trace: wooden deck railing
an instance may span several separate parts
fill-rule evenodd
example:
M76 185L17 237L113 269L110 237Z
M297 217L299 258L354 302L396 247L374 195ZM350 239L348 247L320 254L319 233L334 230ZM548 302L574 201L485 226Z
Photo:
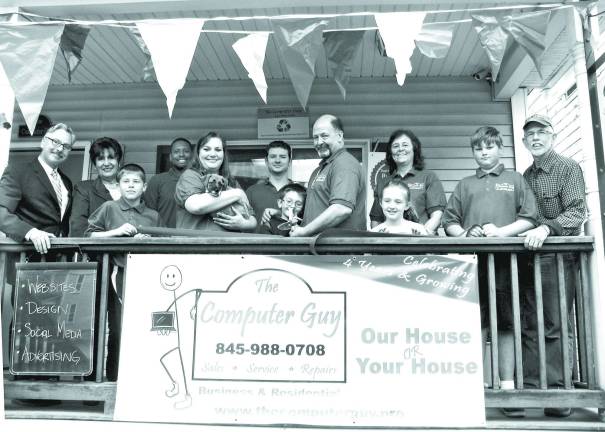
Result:
M605 407L605 392L600 389L597 382L592 327L590 273L589 261L593 250L593 237L554 237L548 239L539 253L528 253L520 238L429 238L330 236L316 239L242 235L234 236L187 238L103 239L52 239L52 250L61 252L59 260L80 261L94 260L99 263L101 308L97 311L96 360L94 381L25 381L13 380L5 373L5 399L26 398L81 400L98 400L105 403L103 414L91 414L84 417L111 419L115 397L115 383L108 383L103 375L106 311L111 255L128 253L147 254L165 253L174 254L261 254L268 255L291 254L421 254L474 253L487 255L490 304L490 311L496 311L495 281L496 267L494 263L495 253L510 256L511 283L513 307L515 359L516 370L522 371L522 302L518 263L533 260L539 348L540 389L524 389L522 373L516 374L516 390L500 390L498 377L497 316L493 312L490 317L491 352L489 362L491 366L491 387L485 390L487 407L593 407L602 412ZM574 359L573 373L564 374L564 389L547 389L546 381L544 319L542 312L542 289L540 273L540 256L545 253L556 253L559 284L559 303L562 317L566 317L567 302L574 302L574 348L571 356L567 344L563 344L563 364L571 371L569 359ZM10 273L7 263L26 260L35 254L31 245L0 239L0 279L3 289ZM578 253L580 265L575 299L566 299L563 270L563 253ZM562 340L567 340L567 325L562 325ZM54 416L70 418L69 414ZM15 416L27 416L22 411ZM11 296L3 295L4 301Z

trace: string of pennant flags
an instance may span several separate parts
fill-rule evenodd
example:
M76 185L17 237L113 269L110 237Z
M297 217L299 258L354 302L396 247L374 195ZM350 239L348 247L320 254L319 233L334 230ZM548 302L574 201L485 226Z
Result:
M272 36L283 60L299 102L305 110L315 75L315 64L323 46L327 57L328 66L344 100L353 60L359 50L365 31L377 30L383 42L386 53L395 63L397 83L403 87L406 75L412 71L411 57L416 47L425 56L436 59L445 57L449 50L456 25L461 22L471 22L490 62L492 78L496 80L510 39L527 52L539 73L544 52L546 33L551 11L575 6L585 17L588 6L551 4L547 5L523 5L464 10L472 15L470 19L445 22L424 22L427 15L434 13L456 12L462 10L402 12L356 12L341 14L288 15L272 16L231 17L88 21L51 18L20 12L27 19L45 20L0 22L0 62L10 83L29 130L33 132L46 95L58 49L66 61L69 82L83 58L84 45L93 25L121 26L129 30L146 58L142 73L143 80L152 80L154 75L166 98L169 117L171 117L178 92L183 88L201 32L246 34L231 45L262 99L266 104L268 87L263 70L268 38ZM268 19L271 24L271 31L222 30L204 29L204 24L209 21L243 20ZM326 28L334 17L373 15L377 26L332 30ZM531 7L533 12L518 12Z

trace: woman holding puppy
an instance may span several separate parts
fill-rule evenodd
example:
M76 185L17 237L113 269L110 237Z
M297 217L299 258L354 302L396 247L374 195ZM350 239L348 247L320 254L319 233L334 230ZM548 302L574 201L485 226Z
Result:
M255 229L257 223L244 192L236 180L229 173L226 143L222 137L215 132L211 132L199 139L195 149L196 158L191 168L186 170L181 176L176 186L175 199L177 204L176 227L191 229L221 231L251 231Z

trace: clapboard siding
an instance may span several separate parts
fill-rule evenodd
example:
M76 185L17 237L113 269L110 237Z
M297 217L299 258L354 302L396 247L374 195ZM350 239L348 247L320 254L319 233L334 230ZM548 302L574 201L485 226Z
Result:
M542 89L534 89L529 92L527 99L529 114L540 113L550 116L557 136L553 148L562 155L574 159L582 166L584 162L584 157L582 149L580 123L579 119L580 111L579 103L575 86L575 78L573 74L573 69L571 66L554 88Z
M145 83L110 85L87 85L53 86L49 88L42 112L56 122L65 122L71 125L80 139L90 140L100 136L112 136L126 146L126 162L139 162L150 174L155 171L156 146L168 144L174 137L183 136L194 141L209 130L217 130L229 140L248 140L257 138L257 107L299 107L289 79L269 82L268 105L264 105L250 81L187 82L185 88L178 95L172 119L168 118L164 96L156 83ZM469 78L408 78L402 88L392 78L378 79L360 78L351 80L347 94L347 100L343 101L334 83L329 80L315 80L309 100L308 111L311 122L324 112L340 116L345 127L345 137L353 139L368 139L373 142L386 140L392 130L403 127L414 131L423 143L427 168L435 170L444 181L448 195L459 179L474 172L475 165L470 149L469 137L478 127L489 124L499 128L504 138L503 161L507 167L514 167L510 103L492 102L489 84ZM17 107L15 115L15 124L24 124Z

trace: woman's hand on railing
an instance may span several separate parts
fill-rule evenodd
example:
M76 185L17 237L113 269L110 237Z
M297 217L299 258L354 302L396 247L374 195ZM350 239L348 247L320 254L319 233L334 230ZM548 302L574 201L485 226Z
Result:
M236 208L232 206L233 216L223 212L218 212L214 218L213 216L213 221L218 225L230 231L242 231L248 229L251 225L250 221L251 217L250 216L247 220L240 211ZM257 223L254 221L252 221L254 226L251 228L253 229Z

